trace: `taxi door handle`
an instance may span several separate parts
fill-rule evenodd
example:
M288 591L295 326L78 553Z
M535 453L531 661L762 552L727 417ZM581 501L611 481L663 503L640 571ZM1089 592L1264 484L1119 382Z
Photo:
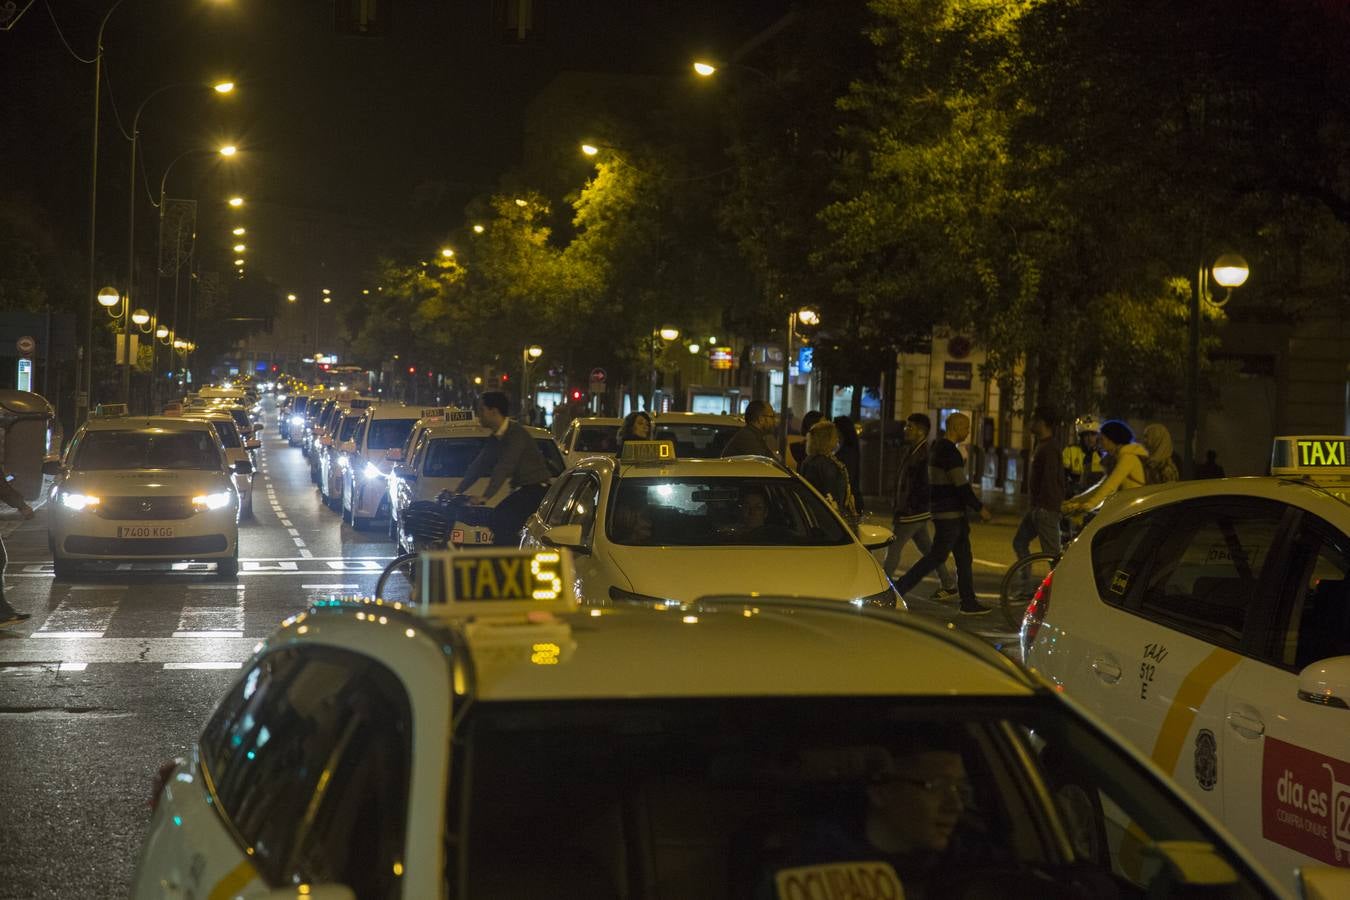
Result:
M1262 735L1265 729L1264 722L1248 716L1237 713L1231 713L1226 717L1231 728L1246 737L1254 738Z
M1091 668L1101 680L1113 684L1119 681L1122 674L1120 667L1103 659L1097 659L1091 664Z

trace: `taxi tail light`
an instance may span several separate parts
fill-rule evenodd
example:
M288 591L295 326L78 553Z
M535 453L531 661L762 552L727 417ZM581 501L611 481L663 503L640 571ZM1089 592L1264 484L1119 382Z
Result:
M1053 570L1044 579L1034 594L1025 611L1021 627L1020 642L1023 648L1029 648L1035 639L1047 613L1051 598Z
M152 780L152 792L148 803L151 813L156 811L160 798L173 772L179 764L179 759L170 759L161 764Z

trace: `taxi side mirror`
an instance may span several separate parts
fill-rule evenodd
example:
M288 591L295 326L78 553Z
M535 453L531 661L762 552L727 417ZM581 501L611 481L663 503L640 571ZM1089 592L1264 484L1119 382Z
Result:
M254 470L251 462L246 460L243 460L233 463L233 471L238 474L253 474Z
M581 553L590 553L590 548L585 544L581 524L566 524L549 527L541 536L542 543L548 546L568 548Z
M251 450L261 448L261 440L254 438L244 441L244 448Z
M885 548L893 542L894 534L890 529L880 526L863 524L858 527L858 539L868 551Z
M411 481L417 478L416 474L412 469L407 466L401 465L397 465L393 467L392 474L398 478Z
M1340 656L1320 660L1307 666L1299 673L1297 695L1299 699L1309 703L1341 709L1350 710L1350 656Z
M62 473L62 463L58 460L48 460L42 464L42 475L55 475Z

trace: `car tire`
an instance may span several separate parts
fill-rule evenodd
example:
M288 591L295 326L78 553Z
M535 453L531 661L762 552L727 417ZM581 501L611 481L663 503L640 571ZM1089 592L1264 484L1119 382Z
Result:
M239 559L236 550L236 555L230 558L219 560L217 564L217 576L224 579L233 579L238 576L239 566Z
M72 578L76 572L76 566L73 561L60 557L54 556L53 561L53 570L55 578L64 580Z

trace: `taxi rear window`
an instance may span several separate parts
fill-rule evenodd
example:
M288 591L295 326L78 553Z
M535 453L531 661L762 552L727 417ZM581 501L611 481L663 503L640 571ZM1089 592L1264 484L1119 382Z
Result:
M786 546L844 545L852 541L851 533L816 494L796 479L780 478L688 477L672 478L625 478L621 480L608 519L608 534L615 543L637 546L699 546L722 545Z
M81 442L73 466L81 470L175 469L219 469L222 464L215 436L204 430L178 431L97 431L87 431Z
M358 425L363 418L359 415L344 417L339 427L339 431L337 437L340 442L351 439Z
M588 426L580 428L576 438L574 450L587 452L610 453L616 453L618 448L617 442L618 426L606 425L608 426Z
M658 440L670 440L675 443L677 458L720 458L723 449L733 436L743 427L737 423L719 424L701 424L657 421L653 439Z

